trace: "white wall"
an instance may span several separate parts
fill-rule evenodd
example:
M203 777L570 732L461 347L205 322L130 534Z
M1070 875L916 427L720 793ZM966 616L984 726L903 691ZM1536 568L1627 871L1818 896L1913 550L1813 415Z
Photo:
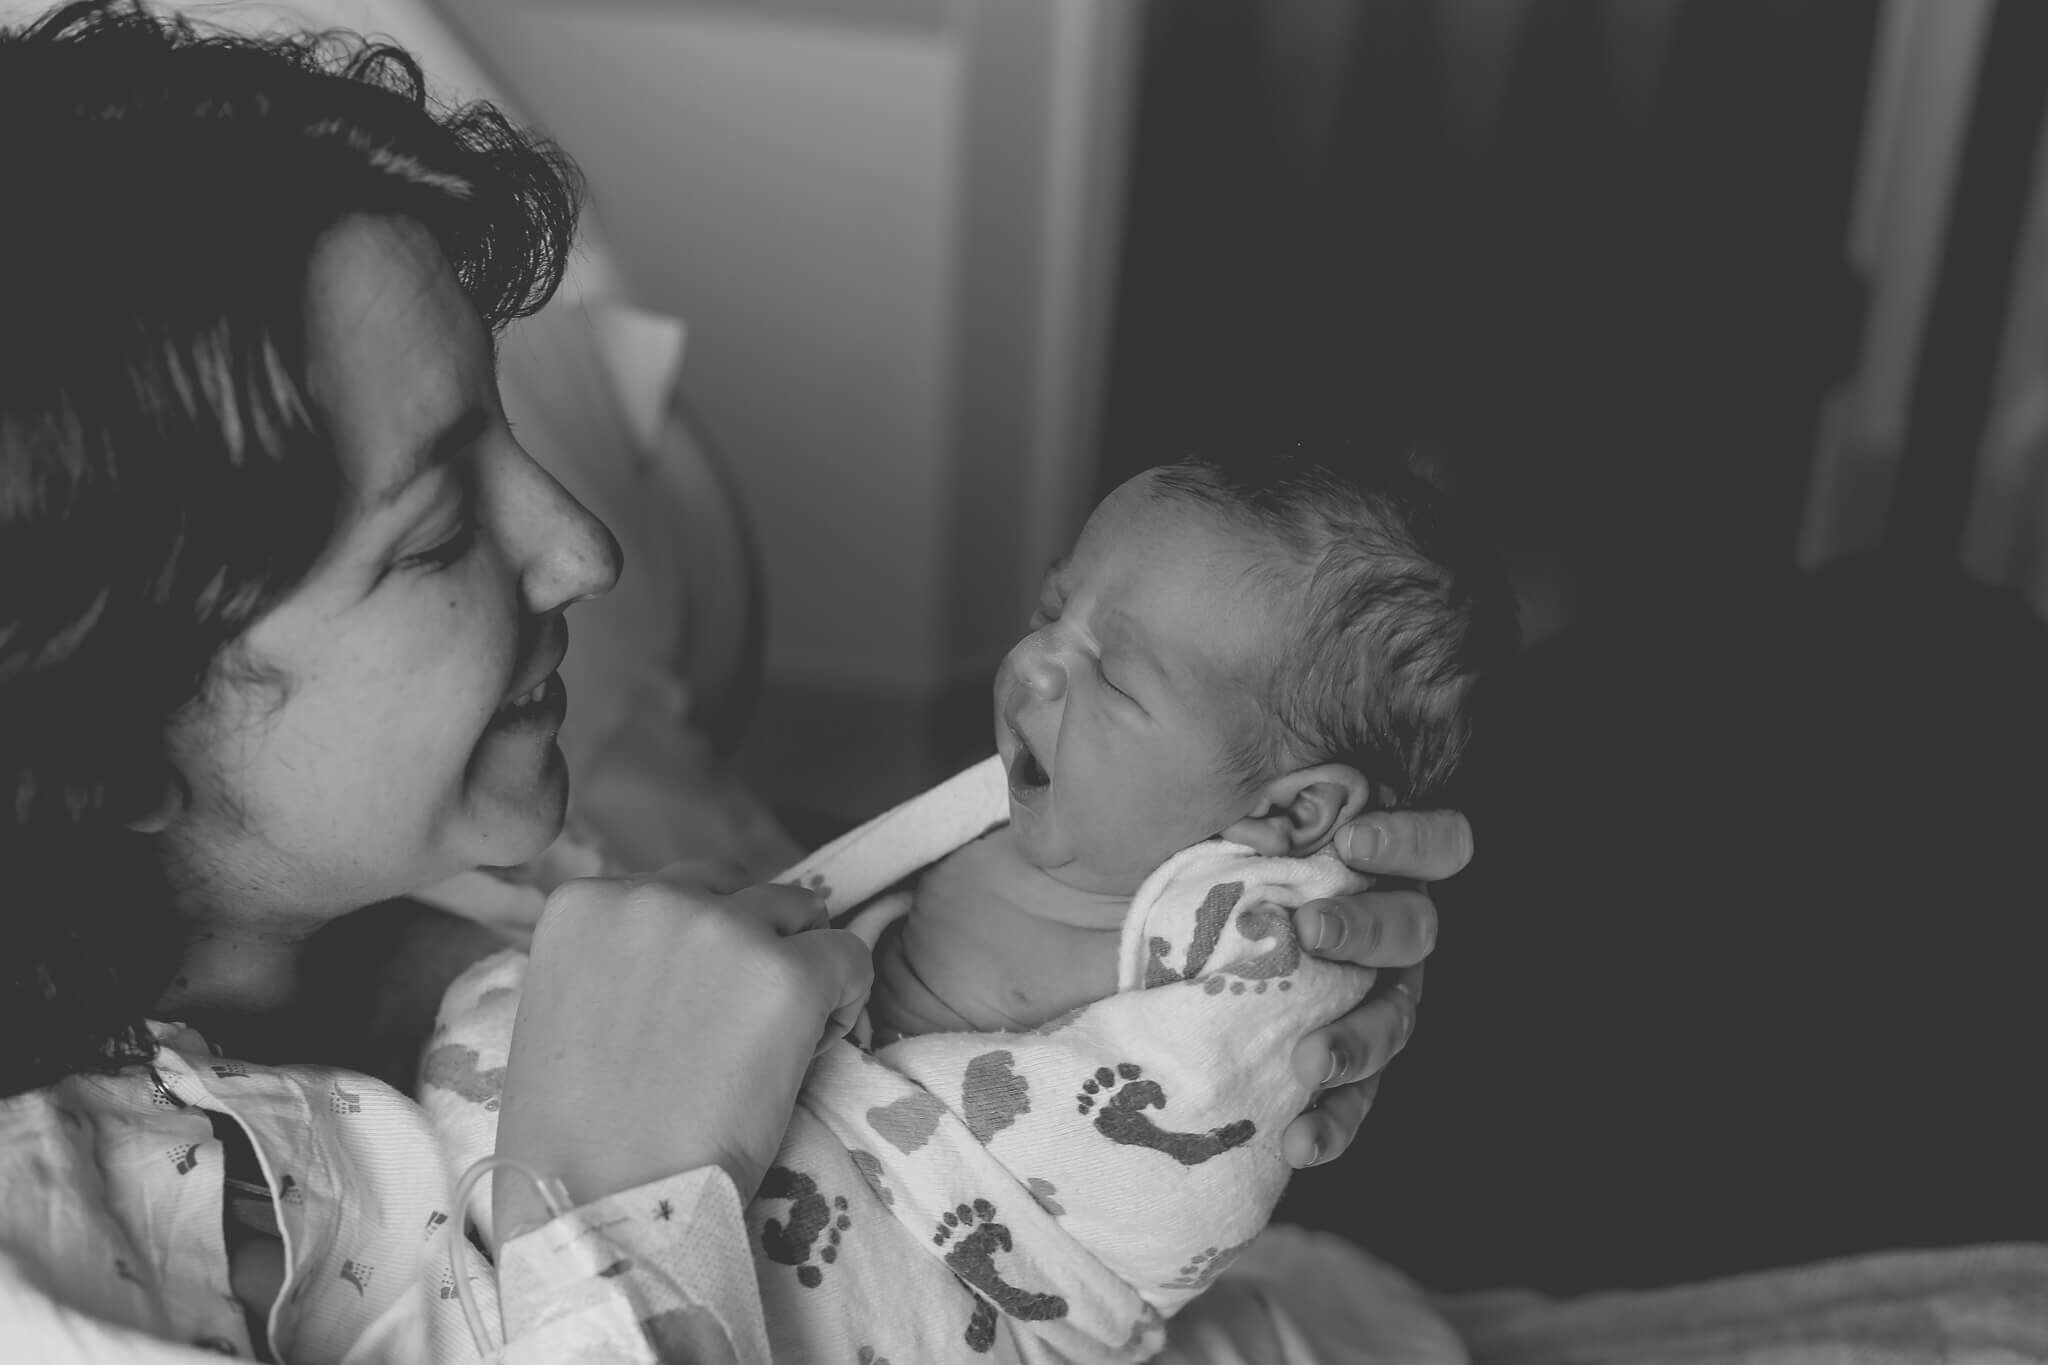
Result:
M860 25L768 19L685 5L530 5L491 0L439 0L441 6L590 176L594 204L629 282L645 303L684 316L690 328L684 387L735 468L755 516L770 574L770 676L781 681L890 692L921 691L943 670L939 603L948 446L958 42L944 25Z
M1047 564L1067 549L1094 502L1098 426L1120 234L1138 34L1135 6L1098 0L970 0L954 10L965 47L959 137L959 217L953 351L953 457L945 665L955 688L985 688L991 666L1013 645Z

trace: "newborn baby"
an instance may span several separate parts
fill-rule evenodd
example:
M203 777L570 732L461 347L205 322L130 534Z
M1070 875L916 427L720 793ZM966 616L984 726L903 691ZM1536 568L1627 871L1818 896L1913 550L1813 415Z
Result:
M1162 1320L1204 1289L1266 1222L1288 1176L1278 1134L1307 1099L1287 1064L1294 1042L1359 1000L1371 974L1316 961L1294 941L1292 909L1361 884L1325 846L1360 811L1437 800L1468 743L1474 680L1517 647L1514 602L1496 557L1440 493L1396 466L1337 471L1279 460L1242 476L1201 463L1151 469L1110 494L1045 581L1029 634L1010 651L994 686L996 756L807 860L838 911L910 872L909 886L869 900L852 922L875 943L871 1054L829 1053L807 1081L784 1153L750 1213L774 1348L793 1359L870 1349L876 1358L961 1359L1128 1360L1156 1350ZM865 1194L975 1296L972 1311L951 1335L942 1299L915 1294L900 1260L878 1274L861 1238ZM841 1147L861 1177L851 1194L833 1191L833 1164L804 1133ZM871 856L903 838L899 869ZM795 1231L831 1212L815 1238Z
M1372 974L1301 952L1291 910L1361 884L1323 845L1361 810L1434 799L1467 744L1474 678L1515 646L1514 608L1495 559L1434 490L1396 467L1367 468L1346 479L1322 467L1269 461L1244 478L1198 463L1153 469L1111 493L1048 579L1029 634L1010 653L995 682L996 756L842 838L793 870L876 944L871 1047L828 1045L807 1077L783 1145L746 1213L775 1360L1125 1363L1158 1350L1166 1317L1206 1288L1265 1224L1290 1174L1279 1135L1310 1098L1287 1062L1294 1043L1362 999ZM521 965L516 956L481 965L448 993L435 1051L479 1075L504 1064ZM424 1098L459 1171L494 1142L488 1096L439 1082L430 1056Z
M1513 648L1513 606L1502 581L1475 572L1487 553L1452 521L1444 498L1401 471L1350 483L1321 468L1286 466L1244 485L1208 465L1178 465L1145 472L1114 491L1092 515L1071 554L1048 571L1028 635L1013 648L994 681L995 738L1009 779L1009 822L939 862L919 878L910 910L878 939L870 1014L877 1043L939 1031L1027 1030L1114 991L1118 940L1139 884L1176 851L1217 836L1266 855L1304 856L1322 849L1337 828L1368 807L1427 801L1449 777L1470 732L1465 700L1483 654Z

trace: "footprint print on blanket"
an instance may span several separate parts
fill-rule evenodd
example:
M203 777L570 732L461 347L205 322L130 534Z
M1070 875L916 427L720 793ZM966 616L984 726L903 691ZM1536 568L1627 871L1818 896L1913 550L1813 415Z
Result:
M1001 1131L1013 1125L1018 1117L1031 1111L1028 1079L1014 1071L1014 1056L1009 1050L1000 1050L976 1056L967 1064L962 1081L961 1112L976 1140L986 1145Z
M1217 995L1227 989L1234 994L1244 994L1249 987L1256 993L1264 993L1271 982L1284 992L1292 988L1291 976L1302 961L1299 941L1288 912L1270 904L1261 903L1244 909L1237 916L1236 925L1244 939L1252 943L1272 942L1272 946L1250 959L1227 966L1204 981L1206 994Z
M1291 977L1301 960L1301 949L1287 910L1261 902L1244 908L1236 917L1236 928L1247 942L1272 944L1254 957L1222 967L1203 982L1207 994L1265 992L1271 983L1283 991L1292 989ZM1143 987L1150 989L1201 976L1222 937L1223 929L1245 893L1245 883L1237 881L1213 885L1196 913L1195 926L1182 967L1174 968L1165 961L1175 946L1168 938L1150 937Z
M964 1340L976 1353L987 1353L993 1348L999 1319L997 1311L992 1304L970 1293L969 1297L973 1300L974 1305L969 1322L964 1334Z
M1236 1259L1251 1243L1248 1241L1221 1248L1212 1245L1195 1254L1179 1267L1176 1277L1166 1282L1162 1288L1200 1292L1207 1289Z
M1169 1131L1159 1126L1143 1111L1166 1108L1166 1093L1157 1082L1143 1079L1141 1067L1125 1061L1112 1070L1103 1066L1081 1085L1076 1108L1082 1115L1095 1111L1094 1127L1116 1143L1159 1151L1187 1166L1198 1165L1248 1142L1256 1134L1256 1125L1249 1119L1241 1119L1203 1133Z
M1195 927L1183 966L1179 970L1167 965L1165 958L1174 946L1169 939L1153 936L1148 941L1148 961L1145 968L1144 987L1150 989L1199 976L1220 939L1231 912L1244 892L1245 884L1239 881L1214 885L1197 911Z
M996 1254L1013 1251L1012 1231L1004 1224L996 1221L996 1209L989 1199L980 1198L946 1213L933 1236L933 1244L948 1248L943 1259L956 1276L983 1296L971 1318L964 1338L976 1352L987 1352L993 1344L996 1322L990 1303L1004 1313L1024 1321L1051 1321L1067 1316L1068 1302L1057 1294L1029 1291L1009 1284L995 1265Z
M836 1261L843 1233L851 1227L848 1200L842 1195L827 1199L810 1175L779 1165L771 1166L758 1189L757 1199L789 1201L788 1222L772 1217L765 1220L761 1232L762 1249L772 1262L794 1267L799 1284L814 1289L822 1283L823 1269L812 1261L814 1253L817 1261L826 1265ZM826 1245L817 1246L822 1235Z
M490 1113L499 1112L506 1068L502 1066L487 1068L480 1067L481 1055L475 1048L460 1043L448 1042L434 1047L426 1056L421 1067L421 1081L424 1086L450 1092Z

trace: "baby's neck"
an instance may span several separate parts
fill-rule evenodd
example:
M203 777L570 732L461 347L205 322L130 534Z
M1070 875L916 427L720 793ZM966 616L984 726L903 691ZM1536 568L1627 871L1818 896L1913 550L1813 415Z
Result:
M1056 924L1087 930L1113 930L1122 927L1132 900L1131 893L1110 893L1076 888L1059 879L1054 873L1026 862L1018 850L1010 828L1006 826L986 837L991 873L1003 877L1002 886L1024 908L1037 918Z
M954 852L919 878L912 911L896 933L885 937L876 954L876 986L869 1005L877 1026L901 1035L937 1031L1019 1030L1033 1027L1115 990L1118 946L1131 898L1074 890L1023 860L1006 826Z

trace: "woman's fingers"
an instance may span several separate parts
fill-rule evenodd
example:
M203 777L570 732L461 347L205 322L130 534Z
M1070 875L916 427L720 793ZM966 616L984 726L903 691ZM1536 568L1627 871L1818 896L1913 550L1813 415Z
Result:
M1295 1118L1283 1134L1283 1153L1291 1166L1298 1169L1321 1164L1341 1154L1354 1139L1370 1109L1381 1079L1376 1075L1361 1082L1355 1082L1324 1093L1318 1105Z
M640 880L644 882L661 884L689 893L710 893L716 895L730 895L754 884L756 880L738 860L724 858L690 858L671 863Z
M1331 1024L1305 1036L1296 1046L1290 1063L1299 1082L1316 1090L1338 1087L1378 1074L1409 1041L1416 1027L1423 970L1420 964L1399 973L1384 976L1364 1002Z
M1318 957L1368 967L1406 967L1422 961L1434 947L1437 930L1437 912L1427 892L1409 889L1375 890L1310 902L1295 910L1295 924L1303 946Z
M1456 875L1470 862L1474 848L1471 827L1462 814L1448 811L1392 811L1367 814L1338 829L1332 843L1339 856L1355 870L1379 876L1395 876L1424 882L1443 880Z
M1291 1060L1297 1080L1318 1090L1318 1101L1291 1123L1283 1135L1283 1150L1291 1164L1298 1168L1332 1160L1353 1142L1378 1090L1386 1065L1405 1047L1415 1031L1424 967L1419 964L1384 976L1369 997L1349 1014L1301 1040Z
M1412 1010L1419 1011L1427 962L1418 962L1410 967L1401 970L1394 979L1393 988L1405 993ZM1416 1020L1412 1018L1408 1023L1411 1036Z
M1290 1061L1297 1079L1321 1097L1283 1133L1283 1150L1295 1167L1317 1164L1341 1154L1354 1139L1376 1093L1383 1069L1407 1044L1415 1028L1425 960L1436 944L1438 915L1425 888L1391 886L1308 903L1296 910L1294 921L1303 946L1320 958L1383 970L1371 993L1350 1013L1299 1041ZM1470 825L1456 812L1374 812L1338 829L1333 846L1349 867L1375 877L1426 883L1454 876L1471 860L1473 843Z
M746 866L730 859L689 859L670 864L637 884L647 887L657 887L694 897L709 895L729 898L732 905L761 920L783 936L825 925L828 917L822 897L811 889L785 884L755 884Z
M644 884L652 894L702 898L707 892L721 896L742 921L763 925L785 940L798 977L792 984L800 998L830 1002L826 1024L817 1046L820 1052L828 1042L846 1036L864 1006L872 983L872 966L868 946L854 934L830 928L825 897L809 888L781 883L750 884L745 866L729 860L690 860L670 865ZM672 908L680 913L689 907L679 901Z
M766 922L779 934L786 936L826 927L830 922L823 896L806 888L782 884L761 884L736 893L731 898L733 907Z
M678 1171L719 1164L748 1198L770 1163L788 1123L795 1096L822 1038L842 1035L854 1019L873 977L866 944L856 936L826 926L818 896L801 888L770 885L721 894L709 889L730 879L730 869L698 864L677 866L643 882L587 880L557 887L538 926L501 1095L499 1151L556 1175L582 1203ZM497 1196L504 1227L529 1214L507 1183Z
M873 979L872 959L866 942L848 931L822 928L791 940L791 949L810 956L820 979L820 997L834 1001L816 1049L820 1052L833 1041L844 1038L853 1028L871 990Z

